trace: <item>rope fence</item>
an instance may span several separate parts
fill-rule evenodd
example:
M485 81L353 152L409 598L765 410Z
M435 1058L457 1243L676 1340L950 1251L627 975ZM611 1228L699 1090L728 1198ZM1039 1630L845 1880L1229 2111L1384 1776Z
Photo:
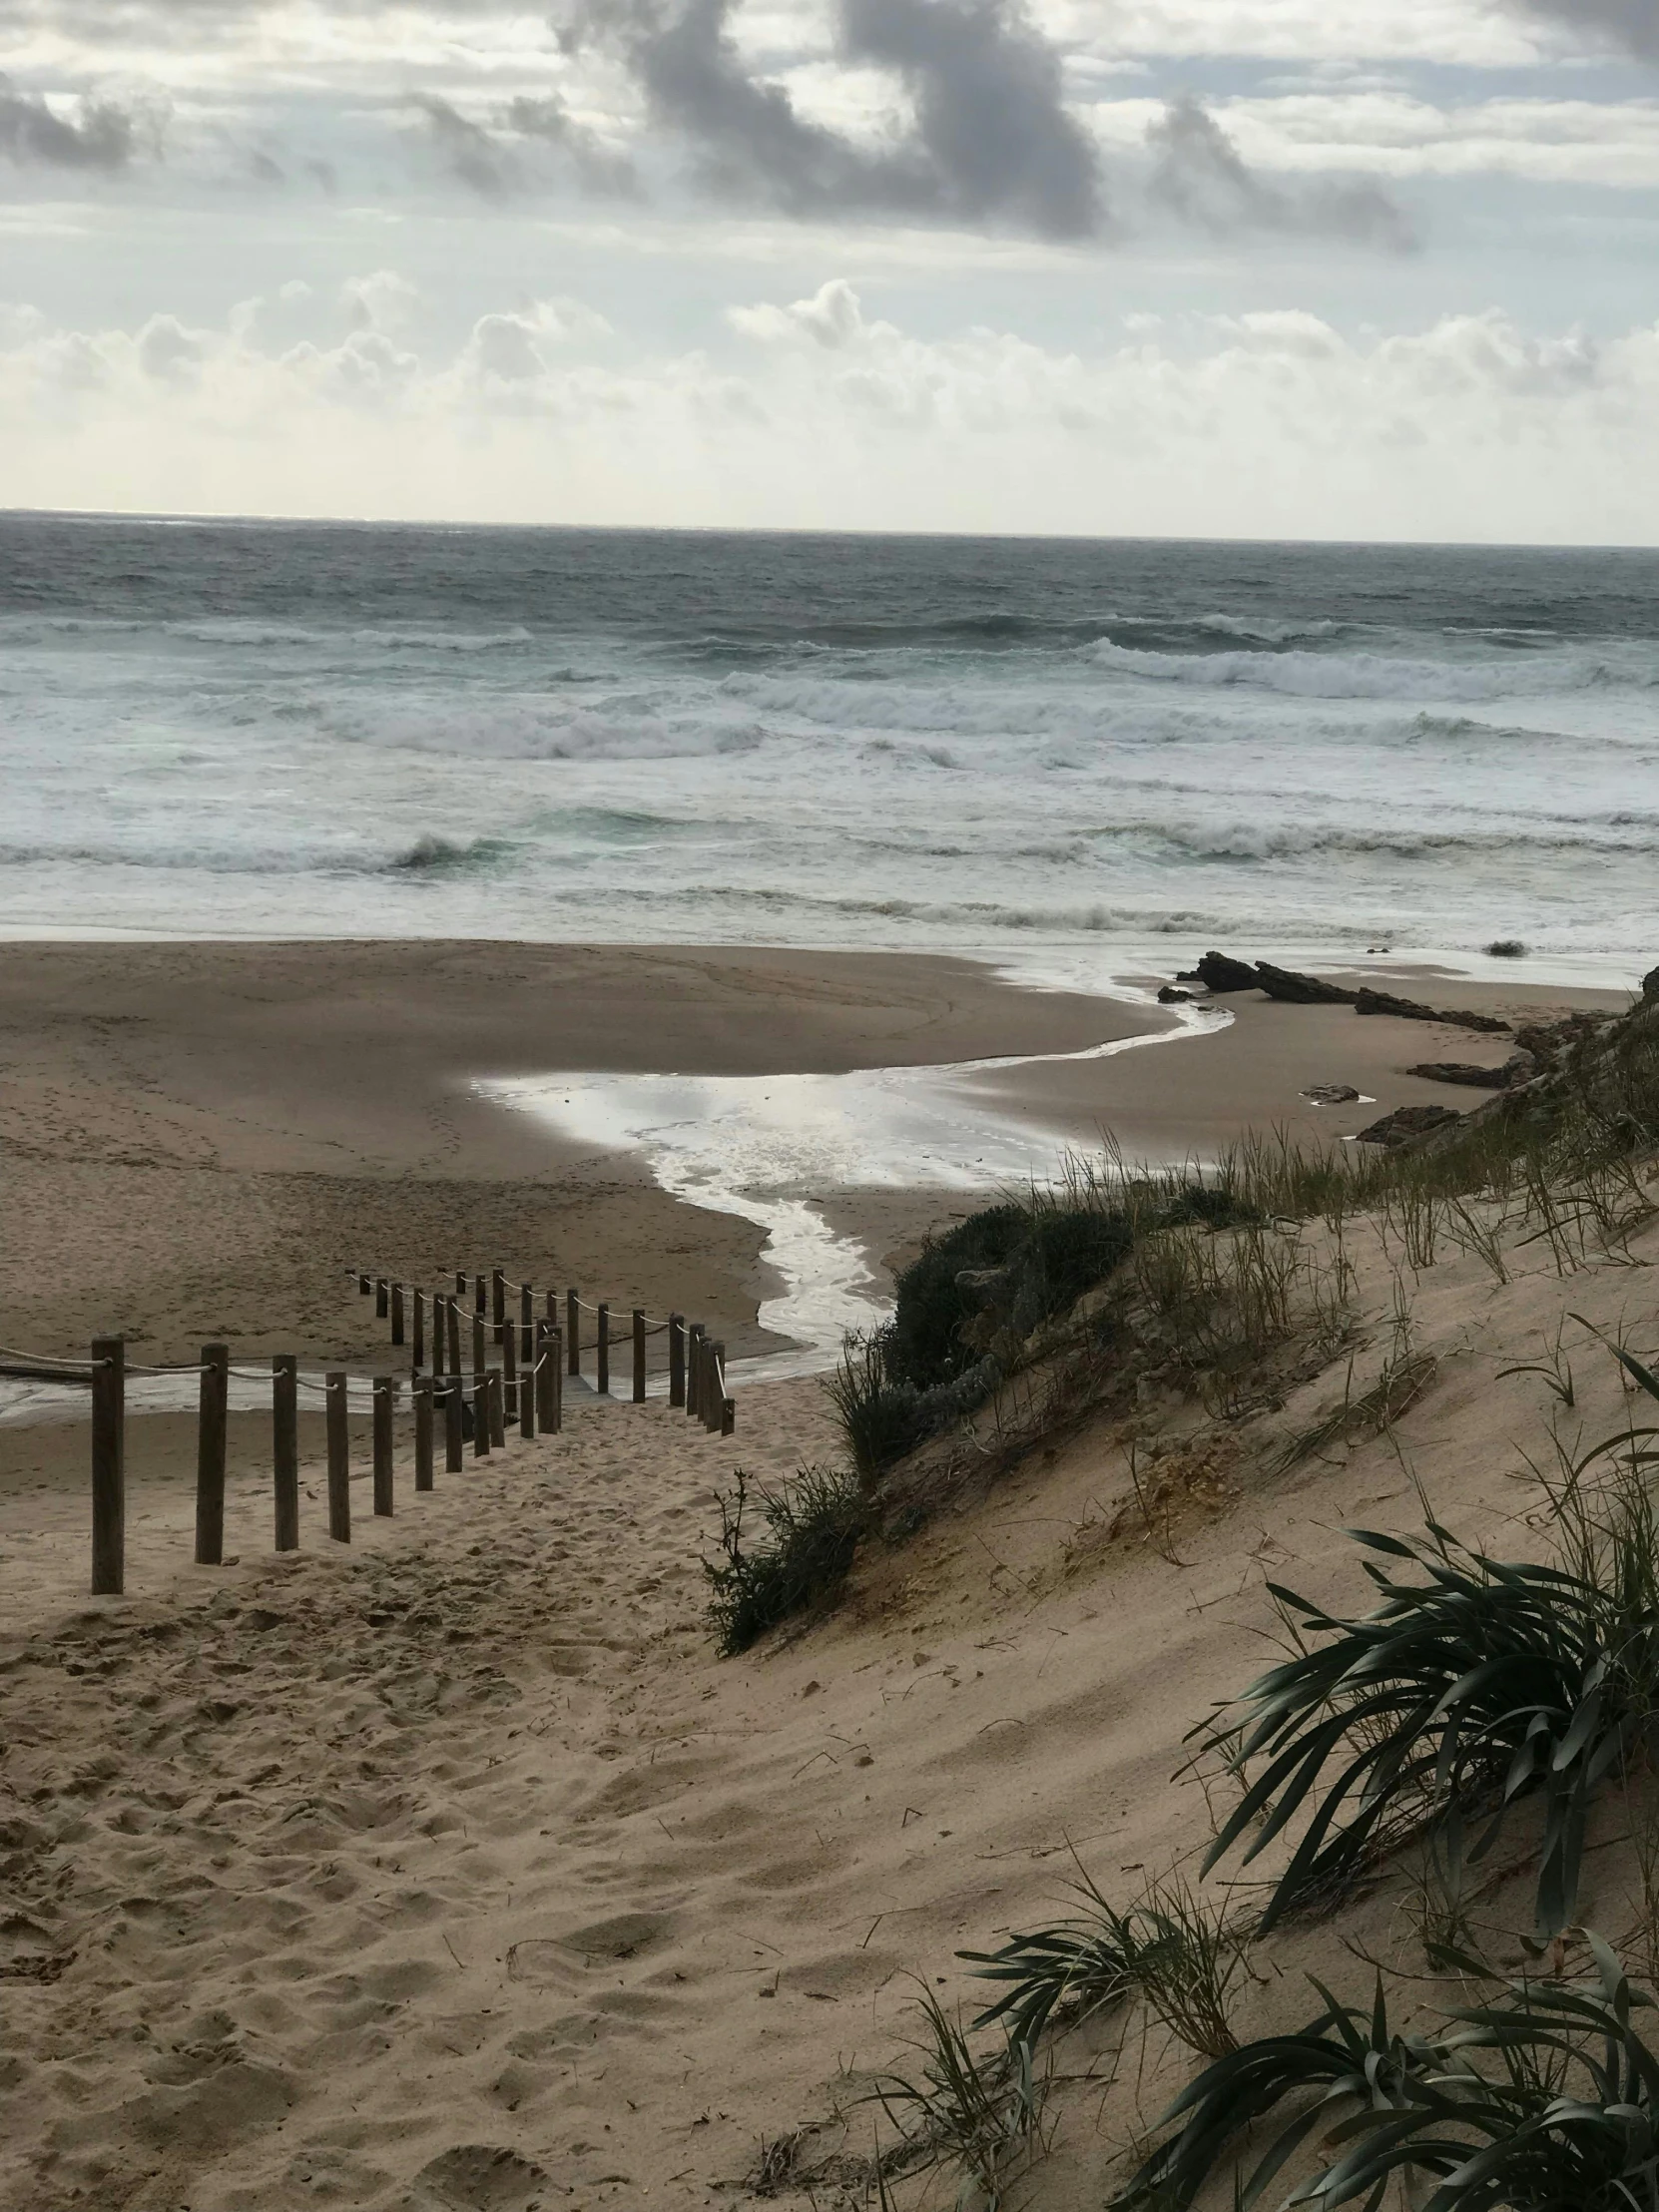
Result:
M565 1381L583 1379L583 1314L593 1319L593 1388L609 1396L611 1351L630 1348L633 1402L647 1400L649 1341L667 1335L668 1404L722 1437L735 1433L736 1408L727 1386L725 1345L710 1339L707 1324L631 1308L626 1335L614 1336L610 1303L589 1304L573 1287L561 1295L515 1282L519 1315L507 1315L509 1279L499 1267L488 1274L454 1273L455 1292L429 1291L356 1269L344 1270L387 1325L391 1346L410 1350L415 1492L433 1490L440 1421L445 1472L463 1472L468 1444L476 1461L506 1447L509 1421L524 1441L562 1432ZM324 1419L328 1535L334 1542L351 1542L350 1396L353 1385L369 1390L373 1514L394 1514L396 1378L387 1373L300 1375L296 1354L274 1355L269 1369L233 1366L228 1346L208 1345L197 1363L150 1365L129 1361L123 1338L99 1338L86 1361L0 1346L0 1379L85 1387L91 1395L92 1594L117 1596L125 1591L125 1428L128 1380L192 1376L200 1378L195 1558L200 1565L223 1565L231 1381L271 1387L275 1550L299 1549L299 1392L319 1400Z

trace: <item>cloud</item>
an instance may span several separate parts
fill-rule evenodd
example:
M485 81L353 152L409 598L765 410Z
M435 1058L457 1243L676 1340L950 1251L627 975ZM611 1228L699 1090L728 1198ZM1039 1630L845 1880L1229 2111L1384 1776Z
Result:
M492 202L504 200L517 180L513 162L487 130L463 115L447 101L435 95L419 95L410 105L424 120L432 143L449 175Z
M1387 192L1375 183L1320 181L1290 185L1271 183L1249 167L1215 117L1193 98L1171 102L1147 135L1155 159L1150 188L1153 199L1182 219L1223 238L1249 232L1291 233L1332 237L1396 253L1409 251L1417 244L1412 224Z
M572 161L579 183L589 192L618 197L637 197L641 189L637 172L629 157L606 146L596 134L574 119L561 101L552 95L538 98L520 96L509 103L501 118L506 128L521 137L558 149Z
M1659 0L1509 0L1512 7L1522 14L1569 31L1576 43L1621 48L1645 59L1659 60Z
M110 101L82 100L79 122L65 120L42 100L18 93L10 78L0 73L0 153L17 163L108 174L124 171L140 151L144 134L134 113Z
M1653 542L1659 506L1659 328L1603 339L1528 332L1500 313L1447 316L1421 327L1357 338L1305 309L1139 321L1111 341L1072 351L985 326L931 338L865 315L854 287L835 277L807 299L737 308L731 321L754 346L738 372L699 353L628 358L586 308L564 300L479 316L458 346L414 350L373 329L302 345L260 345L249 317L211 329L158 313L131 330L63 327L31 309L0 311L0 470L18 503L519 520L1246 535Z
M1096 150L1063 103L1059 57L1013 0L838 0L837 46L843 62L879 66L899 76L913 109L913 124L871 148L801 115L786 86L752 73L730 31L731 0L585 0L567 31L567 44L599 43L621 57L658 121L691 140L703 183L729 199L758 201L804 217L887 215L999 226L1065 239L1093 236L1105 220Z

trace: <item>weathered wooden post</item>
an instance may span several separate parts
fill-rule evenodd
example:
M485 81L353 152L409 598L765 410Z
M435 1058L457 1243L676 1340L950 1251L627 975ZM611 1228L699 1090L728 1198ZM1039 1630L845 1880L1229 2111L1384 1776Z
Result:
M475 1276L475 1313L480 1316L488 1316L488 1279L482 1272Z
M494 1327L500 1329L506 1318L506 1271L499 1266L494 1269L492 1277L491 1312L490 1318Z
M453 1474L461 1472L464 1465L464 1432L462 1382L458 1370L452 1370L446 1379L444 1389L445 1416L446 1472Z
M468 1293L469 1279L465 1271L457 1271L455 1277L455 1295L457 1299L464 1300Z
M602 1302L597 1309L596 1328L596 1388L600 1394L609 1394L610 1387L609 1369L610 1336L609 1327L609 1305Z
M370 1294L372 1287L371 1277L365 1273L359 1273L357 1278L359 1295L366 1296Z
M391 1343L394 1348L402 1348L405 1343L405 1292L402 1283L395 1283L391 1286L390 1297Z
M434 1464L433 1378L418 1375L412 1382L415 1422L415 1468L414 1487L417 1492L430 1492L434 1487Z
M686 1322L682 1315L672 1314L669 1321L669 1403L672 1408L683 1408L686 1400Z
M685 1407L688 1417L696 1418L700 1411L700 1392L703 1373L702 1349L706 1334L706 1325L700 1322L689 1324L688 1339L688 1364Z
M504 1321L498 1328L501 1351L501 1369L505 1417L516 1417L518 1410L519 1388L517 1379L517 1331L512 1321Z
M566 1324L565 1328L567 1371L572 1380L580 1376L580 1341L579 1298L576 1289L568 1289L566 1296Z
M633 1343L633 1402L644 1403L647 1395L647 1346L646 1313L644 1309L634 1309L632 1313Z
M735 1434L736 1416L736 1405L734 1396L728 1395L723 1399L721 1429L722 1437Z
M458 1376L461 1370L459 1315L458 1300L448 1297L445 1301L445 1314L447 1338L447 1368L450 1376Z
M552 1428L554 1433L562 1433L562 1423L565 1375L560 1331L555 1324L550 1333L551 1365L550 1369L553 1392L553 1411Z
M276 1355L273 1360L273 1417L275 1548L279 1553L299 1548L298 1440L297 1427L297 1358L292 1355Z
M486 1376L486 1388L489 1417L490 1443L495 1450L506 1447L503 1381L501 1371L492 1368Z
M325 1377L325 1423L326 1427L329 1534L333 1540L349 1544L351 1538L347 1375L335 1372Z
M425 1364L425 1293L417 1287L412 1294L412 1330L411 1377L418 1377Z
M475 1311L472 1320L472 1365L474 1376L479 1377L487 1372L488 1365L485 1335L485 1319L482 1311Z
M198 1564L222 1565L224 1553L224 1515L228 1427L229 1348L221 1344L202 1348L199 1405L199 1437L195 1558Z
M537 1425L542 1434L553 1430L550 1371L552 1327L548 1322L538 1320L535 1325L535 1338L532 1377Z
M522 1440L533 1440L537 1432L537 1401L536 1377L532 1360L525 1363L525 1371L516 1390L519 1431ZM514 1332L509 1324L509 1339Z
M375 1286L376 1306L376 1319L385 1320L388 1314L389 1290L387 1279L377 1277Z
M394 1509L393 1431L393 1384L390 1376L376 1376L373 1382L373 1511L376 1516L391 1517Z
M475 1459L489 1455L491 1446L490 1390L487 1372L481 1370L474 1373L472 1398L473 1420L473 1451Z
M520 1354L522 1364L528 1369L534 1356L534 1292L531 1285L520 1285L520 1329L521 1333Z
M710 1343L707 1355L707 1385L702 1398L704 1426L712 1432L718 1432L722 1418L725 1391L724 1377L724 1344Z
M92 1342L92 1411L91 1432L93 1529L91 1589L94 1595L118 1595L124 1593L125 1565L124 1463L125 1347L122 1339L99 1339Z

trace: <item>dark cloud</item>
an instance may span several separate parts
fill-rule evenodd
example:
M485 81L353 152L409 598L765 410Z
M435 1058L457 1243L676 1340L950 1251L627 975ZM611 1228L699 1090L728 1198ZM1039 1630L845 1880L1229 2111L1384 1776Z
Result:
M901 75L915 105L918 146L939 186L941 212L1010 220L1048 237L1077 238L1096 234L1103 222L1103 197L1096 148L1064 107L1060 59L1015 6L985 0L841 0L841 40L848 59L890 66Z
M638 175L628 158L609 149L592 132L572 118L562 102L555 97L534 98L520 97L510 102L502 118L507 129L521 137L556 148L569 158L583 187L592 192L632 198L640 192Z
M1581 43L1622 48L1644 59L1659 60L1659 0L1511 0L1512 7L1526 16L1567 29Z
M516 180L511 158L485 129L436 96L420 95L410 105L424 119L431 141L449 175L489 200L498 201L506 198Z
M1411 251L1417 243L1410 220L1385 191L1371 182L1337 183L1321 180L1290 186L1269 182L1250 169L1214 116L1193 98L1171 102L1148 135L1154 161L1150 190L1154 200L1182 219L1223 238L1257 231L1326 236L1395 253Z
M800 115L784 86L751 75L727 27L733 0L586 0L568 28L570 40L602 42L622 57L658 119L693 142L705 182L730 197L758 199L798 215L877 214L1004 224L1058 238L1090 236L1104 222L1101 184L1093 146L1062 105L1060 62L1013 0L838 0L841 58L890 68L902 78L915 107L915 129L887 146L864 147Z
M134 114L112 102L84 101L78 123L65 121L39 99L18 93L9 78L0 74L0 154L18 163L109 174L127 169L141 149L141 132Z

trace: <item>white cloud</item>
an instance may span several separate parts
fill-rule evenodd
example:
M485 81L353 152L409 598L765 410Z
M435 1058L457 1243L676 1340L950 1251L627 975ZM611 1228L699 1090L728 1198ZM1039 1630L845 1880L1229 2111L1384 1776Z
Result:
M737 371L697 353L617 361L624 343L571 301L481 316L454 352L421 355L373 329L274 353L241 332L154 315L133 332L66 330L27 310L0 315L0 466L19 501L139 508L167 503L216 509L569 520L1361 537L1649 540L1659 532L1659 329L1597 343L1572 330L1536 336L1496 312L1456 315L1365 340L1291 305L1229 316L1139 317L1112 344L1057 348L990 326L929 340L865 313L852 286L834 279L801 301L740 308L732 318L749 350Z

